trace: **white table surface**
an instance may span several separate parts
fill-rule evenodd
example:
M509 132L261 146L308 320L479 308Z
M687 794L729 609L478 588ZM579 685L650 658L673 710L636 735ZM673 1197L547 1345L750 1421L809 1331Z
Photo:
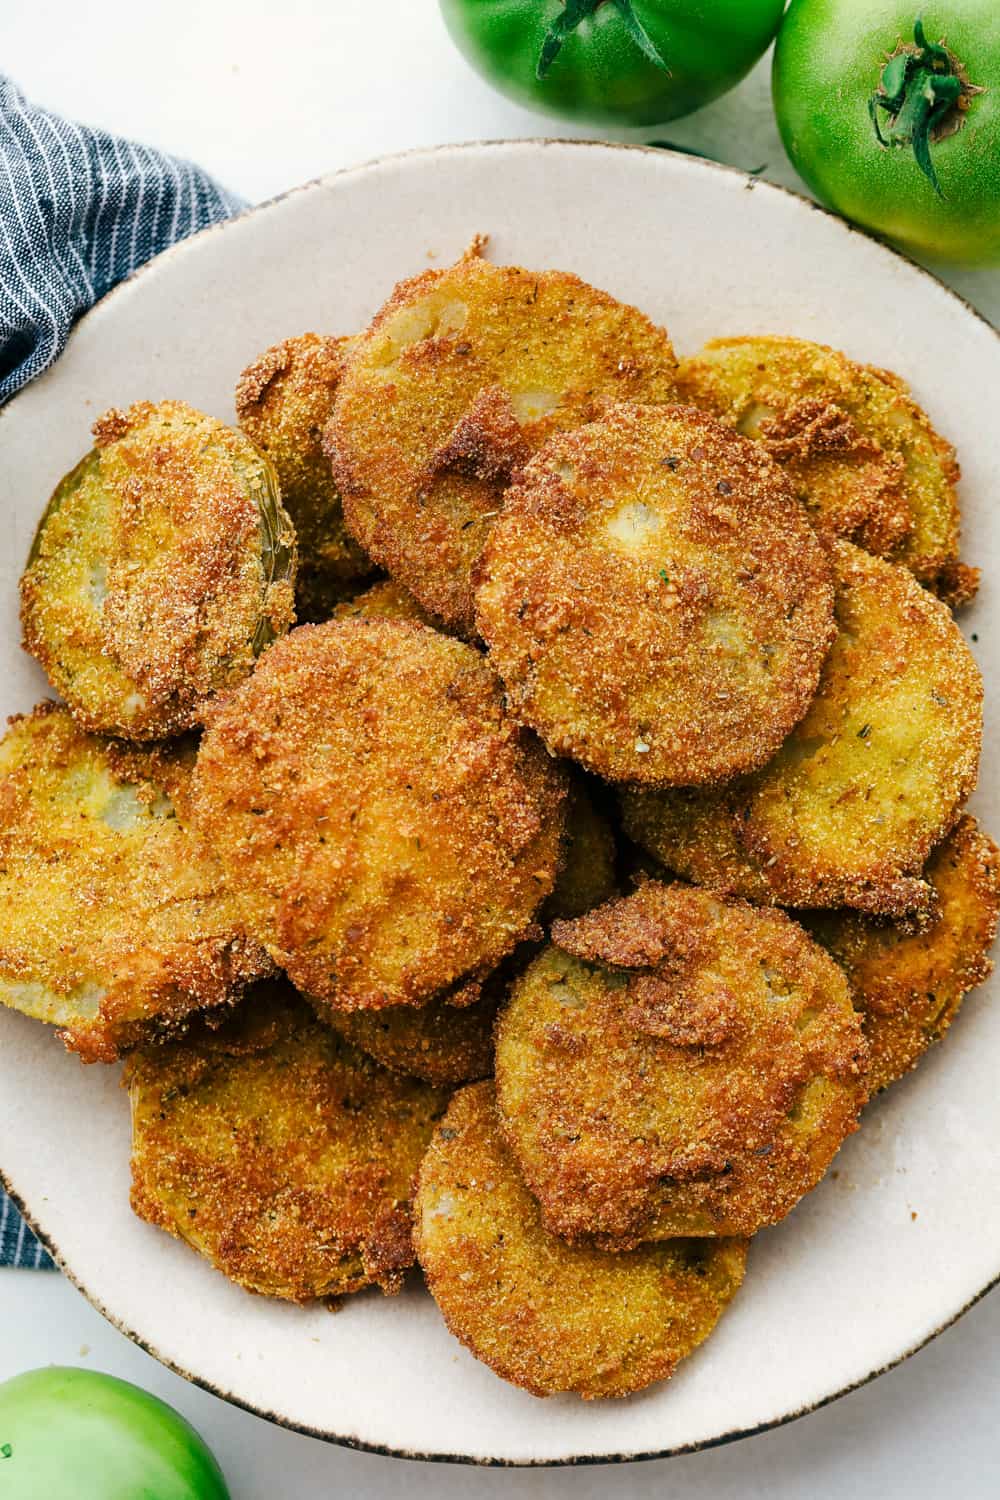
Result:
M323 172L397 150L449 141L549 134L586 134L509 105L478 80L449 45L433 0L206 0L105 0L96 8L71 0L6 0L0 20L0 66L40 103L198 160L250 201L262 200ZM275 1428L181 1381L119 1335L63 1278L51 1274L0 1270L0 1378L45 1362L80 1363L130 1378L172 1402L198 1426L220 1457L236 1500L304 1500L346 1493L376 1500L391 1496L622 1497L671 1496L781 1500L958 1495L974 1500L1000 1493L1000 1452L996 1414L1000 1401L1000 1297L987 1298L923 1352L875 1383L788 1427L715 1451L640 1466L556 1471L499 1471L403 1462L331 1447ZM782 151L771 117L766 62L730 96L687 120L630 138L668 138L790 186L801 188ZM942 272L946 279L1000 325L1000 271Z

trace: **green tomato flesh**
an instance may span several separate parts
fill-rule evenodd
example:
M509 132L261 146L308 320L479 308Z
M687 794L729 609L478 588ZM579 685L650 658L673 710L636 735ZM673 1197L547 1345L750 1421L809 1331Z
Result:
M774 103L784 145L797 171L820 199L845 217L919 255L974 264L1000 260L1000 3L996 0L960 0L934 5L909 0L792 0L779 34L773 68ZM919 166L911 146L881 147L869 116L869 100L878 88L887 59L901 43L913 45L915 19L921 14L928 42L944 41L969 82L985 91L969 97L959 130L931 144L930 155L941 195Z
M0 1495L5 1500L151 1500L231 1500L218 1463L193 1427L168 1405L132 1384L97 1372L69 1367L51 1367L29 1371L0 1384Z
M453 40L473 67L503 93L530 108L586 122L625 125L653 125L689 113L732 88L746 74L771 42L782 14L783 0L630 0L633 16L669 69L669 73L645 56L629 29L620 0L599 0L564 40L546 76L540 80L535 73L550 27L568 9L564 0L441 0L441 11Z

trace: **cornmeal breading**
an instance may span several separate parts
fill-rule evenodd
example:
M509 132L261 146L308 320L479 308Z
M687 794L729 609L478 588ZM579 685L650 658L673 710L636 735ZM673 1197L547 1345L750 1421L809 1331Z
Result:
M814 912L802 916L808 929L844 969L863 1020L869 1051L869 1075L872 1092L882 1089L914 1067L931 1044L943 1036L957 1016L965 994L988 977L994 966L988 954L996 936L1000 903L1000 851L971 816L963 816L951 834L933 852L924 873L935 895L935 913L927 924L871 918L852 911Z
M976 592L978 571L958 562L959 510L955 489L960 473L954 447L937 433L898 375L856 363L828 346L785 337L712 339L699 354L682 362L677 377L682 398L720 415L757 440L782 464L819 526L902 565L951 604L963 604Z
M181 733L203 721L206 705L216 694L246 677L263 648L288 629L294 618L295 541L272 468L240 433L178 401L107 411L94 426L97 445L58 486L42 518L20 586L25 649L38 659L84 729L144 741Z
M920 874L931 849L949 832L976 783L982 734L982 676L947 607L918 585L906 570L870 556L847 542L834 543L838 632L809 710L769 764L756 774L722 787L695 792L628 789L621 796L626 832L672 871L724 893L800 907L846 905L890 916L929 910L932 893Z
M375 582L361 593L340 603L333 612L333 618L348 619L358 617L392 619L408 619L435 629L442 629L440 622L426 611L406 588L392 579L386 579Z
M109 1061L143 1040L182 1029L195 1011L221 1008L237 999L249 982L274 970L263 948L247 936L240 911L211 852L199 848L176 816L192 772L188 747L142 749L84 734L64 708L44 702L30 715L15 720L0 747L0 1002L60 1028L65 1043L86 1061Z
M253 677L217 708L201 746L195 773L193 811L196 824L225 867L252 931L303 992L340 1010L424 1004L469 975L486 973L531 932L536 912L552 888L562 852L564 780L539 743L504 714L499 685L475 649L410 621L357 618L301 627L265 655Z
M413 1258L410 1204L412 1179L447 1100L447 1092L385 1071L318 1022L286 986L275 984L257 991L217 1033L197 1031L179 1042L147 1049L130 1057L125 1076L132 1108L132 1206L139 1216L187 1241L230 1279L253 1291L298 1302L352 1292L372 1283L394 1293Z
M263 352L241 375L235 393L236 412L242 431L275 468L284 505L294 526L298 543L297 614L299 621L320 622L374 570L370 561L346 530L338 491L322 448L321 439L353 340L310 333L287 339Z
M749 1234L782 1218L821 1178L844 1138L854 1130L867 1093L863 1036L844 976L829 956L783 913L722 902L703 890L648 882L631 895L572 922L554 923L552 942L516 984L498 1026L495 1064L501 1125L548 1230L572 1240L593 1239L610 1250L677 1236Z
M509 492L477 568L477 623L516 715L537 730L553 754L568 755L605 779L657 785L710 783L760 766L772 756L810 703L834 631L833 587L827 555L776 465L753 443L693 408L615 406L600 420L549 441Z
M474 628L471 573L513 472L554 433L591 419L606 399L660 401L672 397L675 362L668 336L640 313L567 273L496 266L481 258L479 243L452 268L428 271L399 285L358 342L338 391L325 442L342 495L347 526L368 553L447 626L469 636Z
M462 1089L454 1098L421 1167L416 1204L415 1241L428 1286L453 1334L501 1377L539 1396L569 1391L586 1398L625 1396L667 1376L708 1336L743 1281L747 1250L746 1239L674 1240L615 1255L590 1246L570 1246L545 1231L535 1201L522 1182L497 1125L492 1084L484 1082Z

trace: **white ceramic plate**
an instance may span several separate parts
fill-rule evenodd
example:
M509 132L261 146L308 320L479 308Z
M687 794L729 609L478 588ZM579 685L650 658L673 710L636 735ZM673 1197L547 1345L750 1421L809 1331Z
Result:
M539 1401L499 1381L450 1337L430 1300L415 1284L397 1300L364 1294L336 1314L266 1302L236 1289L182 1245L134 1218L128 1208L128 1109L115 1069L80 1066L41 1025L0 1013L0 1161L9 1184L68 1273L105 1314L164 1362L225 1397L278 1421L348 1444L413 1455L510 1464L652 1456L705 1445L786 1420L866 1380L930 1339L1000 1276L1000 1196L991 1190L1000 1128L1000 1012L983 989L972 998L948 1042L872 1108L825 1182L783 1224L755 1241L745 1287L707 1345L669 1383L622 1402ZM449 148L384 161L320 181L169 251L82 320L60 362L7 408L0 422L0 711L24 710L45 693L43 678L19 651L15 585L41 508L57 480L87 447L90 422L106 406L177 395L230 421L235 376L267 344L307 328L344 333L362 326L399 278L455 257L482 230L496 259L573 270L666 323L682 352L715 334L771 330L827 341L904 375L962 454L966 556L986 569L980 601L961 620L989 677L995 660L1000 474L996 429L1000 337L935 280L800 199L741 175L662 152L579 144L529 142ZM995 706L989 701L979 813L998 831Z

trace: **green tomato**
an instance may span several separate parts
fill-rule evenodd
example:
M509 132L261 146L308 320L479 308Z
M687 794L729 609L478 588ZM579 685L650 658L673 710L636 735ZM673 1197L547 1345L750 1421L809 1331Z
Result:
M229 1500L229 1493L219 1466L197 1432L173 1408L132 1384L101 1373L70 1367L50 1367L27 1372L0 1384L0 1495L5 1500L150 1500Z
M954 0L922 6L915 0L792 0L779 35L773 67L773 92L779 128L792 163L816 195L837 212L915 253L973 264L1000 259L1000 0Z
M440 0L448 32L469 62L500 91L528 107L584 121L625 125L652 125L689 113L732 88L747 73L774 38L785 0Z

